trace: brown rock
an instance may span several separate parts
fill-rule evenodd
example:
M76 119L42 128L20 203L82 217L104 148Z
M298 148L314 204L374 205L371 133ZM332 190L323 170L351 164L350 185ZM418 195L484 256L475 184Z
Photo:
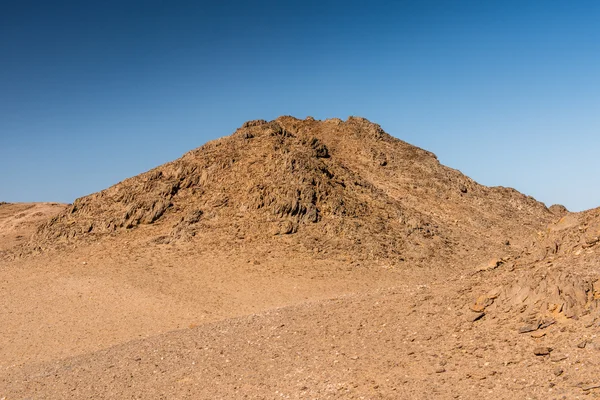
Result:
M532 332L538 330L539 326L539 324L535 323L537 324L531 324L525 325L519 328L519 333L527 333Z
M550 205L549 210L550 212L557 216L563 216L567 214L568 213L568 209L564 206L559 204L555 204L551 206Z
M563 354L554 354L550 359L551 362L558 362L566 360L569 357Z
M469 318L471 322L473 322L477 321L481 319L485 316L485 313L483 312L478 312L480 313L476 313Z
M552 351L553 349L549 347L539 346L541 347L536 347L533 351L536 356L544 356L549 355Z

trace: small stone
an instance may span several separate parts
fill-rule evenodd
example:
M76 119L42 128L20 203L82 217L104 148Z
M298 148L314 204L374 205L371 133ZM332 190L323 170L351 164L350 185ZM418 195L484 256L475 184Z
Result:
M583 341L578 344L577 345L578 348L583 349L586 347L587 343L587 341L585 340Z
M568 358L566 355L562 354L556 354L551 357L550 361L555 362L559 362L567 359Z
M563 368L559 367L556 367L553 372L556 377L557 375L557 377L562 375L564 371Z
M503 264L504 260L497 258L493 258L495 259L492 259L487 263L477 268L475 272L481 272L493 270L497 268Z
M548 320L543 320L539 325L539 329L544 329L556 323L557 322L553 319L546 319Z
M485 316L485 313L483 312L479 312L470 317L470 321L473 322L475 322L481 319Z
M446 369L443 367L442 366L438 367L435 371L437 373L442 373L446 372Z
M533 338L540 338L545 336L546 334L546 332L541 331L537 331L531 334L532 339Z
M475 303L476 304L473 304L469 307L471 311L477 312L480 313L484 311L485 310L485 306L484 305Z
M539 326L539 324L527 324L529 325L525 325L519 328L519 333L527 333L532 332L538 330Z
M486 295L481 295L476 299L475 303L470 306L470 309L475 312L482 312L488 307L493 304L494 300L494 299L489 297Z
M548 347L540 346L541 347L536 347L533 351L536 356L543 356L548 355L551 353L553 349Z

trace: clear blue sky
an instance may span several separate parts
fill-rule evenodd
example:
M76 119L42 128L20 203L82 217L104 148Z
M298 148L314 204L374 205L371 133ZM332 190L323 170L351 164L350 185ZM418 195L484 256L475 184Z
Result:
M0 201L55 201L68 202L173 159L211 139L230 134L246 120L291 115L303 118L309 115L319 119L360 115L380 124L390 134L436 153L442 162L487 185L511 186L548 204L561 203L574 211L600 206L600 2L596 1L282 1L0 1Z

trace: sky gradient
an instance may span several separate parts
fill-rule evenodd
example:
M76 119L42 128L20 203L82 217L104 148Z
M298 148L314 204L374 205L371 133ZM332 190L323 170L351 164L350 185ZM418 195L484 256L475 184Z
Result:
M380 124L389 134L435 153L441 162L486 185L510 186L549 205L560 202L574 212L600 205L600 1L254 1L155 1L26 1L0 2L0 201L51 201L70 202L173 159L217 137L229 135L246 120L289 115L322 119L358 115Z

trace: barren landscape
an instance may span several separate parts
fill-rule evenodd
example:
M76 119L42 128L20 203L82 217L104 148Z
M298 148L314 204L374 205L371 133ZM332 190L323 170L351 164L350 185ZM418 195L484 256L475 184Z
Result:
M208 143L171 162L66 205L54 203L0 204L0 399L221 399L244 398L273 399L557 399L600 398L600 208L573 214L560 205L548 206L511 188L482 186L457 170L442 165L434 154L392 137L378 125L363 118L317 120L285 116L272 121L248 121L229 136Z

